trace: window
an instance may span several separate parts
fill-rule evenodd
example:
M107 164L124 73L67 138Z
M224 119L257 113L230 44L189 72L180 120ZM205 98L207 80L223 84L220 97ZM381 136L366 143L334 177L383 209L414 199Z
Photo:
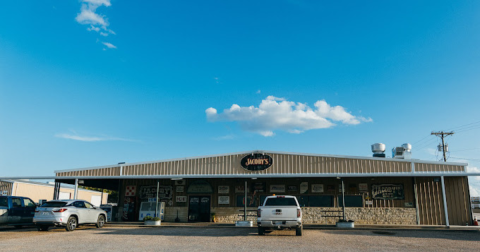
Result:
M90 203L86 202L84 202L86 208L90 209L94 208L93 207Z
M66 205L66 202L46 202L42 204L41 207L62 207Z
M35 203L33 202L29 199L25 199L27 198L23 199L24 205L26 207L36 207Z
M309 196L308 198L309 204L307 204L311 207L333 207L334 205L334 197L330 195L324 195L320 196Z
M4 197L0 197L0 207L8 207L8 198Z
M12 198L12 206L13 208L17 208L22 207L21 199L19 198Z
M363 207L363 199L361 195L345 195L345 207ZM338 197L338 205L339 207L343 207L343 204L342 197L340 194Z
M81 201L77 201L73 203L73 206L79 208L86 208L85 204L83 204L85 203Z
M313 196L303 195L299 195L301 196L297 196L297 198L301 207L334 207L334 196L332 195L317 195Z
M297 204L294 198L270 198L265 202L265 206L297 206Z

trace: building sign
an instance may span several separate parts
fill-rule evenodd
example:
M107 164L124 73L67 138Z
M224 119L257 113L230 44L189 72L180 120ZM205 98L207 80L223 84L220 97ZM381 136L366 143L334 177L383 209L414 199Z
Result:
M178 203L182 203L187 202L187 196L176 196L176 202Z
M228 196L218 196L218 204L221 205L228 205L230 204L229 199L230 201L230 197Z
M176 186L176 191L177 193L181 193L184 192L184 186Z
M141 186L140 189L139 195L140 199L156 198L157 194L157 186ZM173 191L172 186L160 186L159 189L158 196L159 200L165 200L172 199L172 195Z
M378 185L372 185L372 197L373 199L390 200L401 200L405 199L403 184L382 184Z
M315 193L323 193L324 191L324 185L322 184L312 184L312 189L311 189L312 191L310 192Z
M362 192L368 192L368 184L366 183L359 183L359 191Z
M222 186L218 186L218 193L221 194L228 194L229 192L229 186L224 185Z
M125 196L129 197L132 197L136 195L136 186L128 186L126 187Z
M297 186L293 185L291 185L287 187L287 190L290 192L297 192L298 190Z
M246 156L242 158L241 163L242 167L248 170L253 171L259 171L264 170L268 168L273 164L273 160L270 156L258 153L254 153Z
M308 192L308 182L301 182L300 185L300 193L303 194L304 194Z
M243 193L245 192L244 185L239 185L235 186L235 193ZM250 192L250 188L247 188L248 191L246 192Z
M271 185L270 188L270 192L273 193L284 193L285 191L285 185Z
M251 184L252 190L253 191L258 193L262 192L266 192L266 184L262 182L256 182Z
M187 190L187 193L196 193L194 194L202 193L209 194L213 193L213 190L210 184L204 180L197 180L192 183L189 186Z

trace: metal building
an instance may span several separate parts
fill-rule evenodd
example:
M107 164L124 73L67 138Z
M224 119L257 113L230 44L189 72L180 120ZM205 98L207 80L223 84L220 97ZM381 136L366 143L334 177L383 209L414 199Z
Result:
M342 193L341 184L344 183L346 217L360 224L419 225L468 225L472 222L469 189L465 163L435 162L412 159L402 159L375 157L358 157L278 152L257 150L237 153L136 163L122 163L113 165L70 170L56 171L56 182L76 184L80 178L84 185L120 191L118 220L137 221L140 202L151 201L159 195L159 199L165 203L165 221L210 221L213 212L218 222L231 223L242 218L243 208L246 203L248 211L253 211L267 195L276 194L296 195L303 207L304 223L333 224L338 218L334 211L341 209L343 202L339 199ZM255 220L255 216L250 216L249 220ZM243 196L247 189L247 199Z

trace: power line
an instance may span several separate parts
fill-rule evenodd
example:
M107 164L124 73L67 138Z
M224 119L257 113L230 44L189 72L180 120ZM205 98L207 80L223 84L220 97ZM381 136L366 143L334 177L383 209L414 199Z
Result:
M446 130L461 130L459 129L470 125L471 125L480 123L480 121L476 121L476 122L469 123L464 125L459 126L448 129Z
M443 131L439 132L432 132L431 135L433 135L441 137L442 143L443 159L445 163L447 159L446 155L446 151L444 138L448 136L452 135L454 134L453 130L452 132L446 132Z

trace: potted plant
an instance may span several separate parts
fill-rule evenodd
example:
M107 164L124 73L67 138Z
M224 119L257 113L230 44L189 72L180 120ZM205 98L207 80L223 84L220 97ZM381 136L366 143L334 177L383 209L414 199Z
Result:
M216 220L216 214L215 213L211 213L211 218L213 223L214 222L215 224Z
M352 220L340 220L336 223L336 227L341 228L354 228L354 221Z
M144 221L144 225L151 226L160 226L161 224L161 219L158 217L147 216L143 219Z

